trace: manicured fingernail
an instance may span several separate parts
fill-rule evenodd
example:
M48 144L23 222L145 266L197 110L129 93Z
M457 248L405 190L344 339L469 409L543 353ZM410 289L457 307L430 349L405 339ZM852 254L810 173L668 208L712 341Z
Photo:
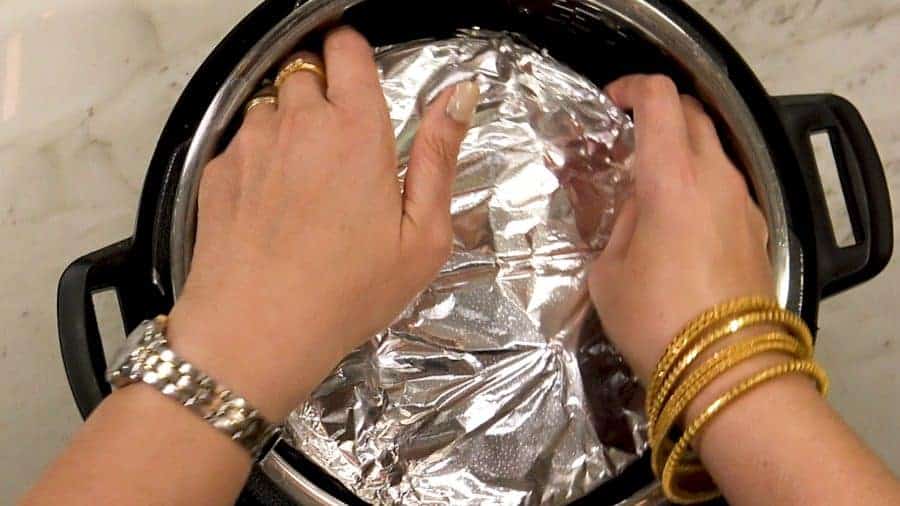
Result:
M468 125L472 122L476 109L480 99L480 91L478 85L472 81L464 81L456 85L455 90L448 104L446 111L447 115L457 122Z

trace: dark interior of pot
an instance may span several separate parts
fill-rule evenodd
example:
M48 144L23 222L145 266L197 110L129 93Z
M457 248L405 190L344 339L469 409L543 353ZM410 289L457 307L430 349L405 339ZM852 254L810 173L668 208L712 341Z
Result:
M683 93L690 93L695 89L691 79L665 52L636 32L599 13L575 8L574 2L537 0L454 0L450 3L415 0L371 0L360 4L347 11L340 23L353 26L367 37L374 47L425 38L436 39L453 37L459 29L477 27L488 30L507 31L524 35L526 39L602 87L616 78L630 73L663 73L674 79ZM585 498L579 500L574 504L614 504L631 496L653 480L646 454L616 478L605 483ZM364 504L351 493L291 447L281 443L276 450L302 474L324 490L349 504ZM322 37L330 27L324 27L302 43L302 49L317 51L321 49ZM237 121L221 142L227 143L238 125ZM249 490L265 488L258 483Z

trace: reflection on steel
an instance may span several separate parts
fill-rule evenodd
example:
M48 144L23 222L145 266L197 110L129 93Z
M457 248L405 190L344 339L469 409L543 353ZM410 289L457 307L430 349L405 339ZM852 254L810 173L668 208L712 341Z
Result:
M716 60L686 28L658 7L645 0L557 0L553 7L561 12L577 10L580 17L592 21L630 27L666 51L693 79L702 97L720 116L733 136L737 155L745 168L769 224L770 234L770 257L774 267L779 297L783 304L798 311L802 292L800 269L803 265L802 252L788 230L786 210L779 181L762 135L747 105ZM344 11L364 0L310 0L285 18L252 48L226 81L210 105L193 139L181 173L174 208L170 245L172 287L176 295L180 293L190 264L194 233L196 199L202 169L212 157L226 128L255 89L267 71L288 54L305 36L318 27L338 19ZM307 480L289 481L294 488L315 499L313 504L340 504Z

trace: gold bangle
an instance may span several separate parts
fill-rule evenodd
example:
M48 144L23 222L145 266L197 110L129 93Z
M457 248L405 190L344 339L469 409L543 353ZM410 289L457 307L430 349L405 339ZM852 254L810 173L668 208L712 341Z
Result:
M803 351L796 339L782 332L773 332L737 343L717 352L699 368L691 373L685 381L677 389L670 400L665 405L658 419L648 429L651 446L656 454L653 458L655 470L659 470L663 461L659 458L675 443L665 439L680 415L703 389L720 375L740 363L758 354L773 351L779 351L792 354L796 358L804 358L798 355Z
M746 297L727 302L713 307L697 317L684 327L666 348L651 378L648 392L656 391L664 380L669 369L683 350L695 337L709 326L726 318L733 318L750 311L773 310L780 307L775 300L768 297L760 297Z
M828 387L828 379L826 374L814 360L796 360L791 362L778 365L765 370L744 381L720 397L707 407L705 411L690 424L672 450L663 469L660 480L665 494L670 501L680 504L688 504L712 499L719 495L718 490L694 491L686 490L682 488L676 488L676 473L680 470L681 462L690 445L705 425L727 406L751 390L763 383L781 376L794 373L802 373L814 379L817 383L817 388L823 396L827 395ZM706 477L712 483L707 473Z
M654 472L659 476L670 449L675 443L668 438L669 433L680 415L701 391L723 373L740 363L761 353L776 351L789 353L796 358L805 358L798 355L804 351L802 345L793 337L782 332L773 332L737 343L715 353L708 361L703 363L697 370L693 371L677 389L665 406L656 423L648 429L652 452L651 461Z
M793 313L779 309L775 310L750 312L730 320L713 331L699 339L694 346L683 352L678 361L668 370L664 381L657 390L648 389L646 399L646 414L651 425L655 422L663 406L677 382L699 355L716 342L747 327L764 324L775 324L784 327L800 340L804 347L804 355L797 358L809 358L813 351L812 336L802 319Z

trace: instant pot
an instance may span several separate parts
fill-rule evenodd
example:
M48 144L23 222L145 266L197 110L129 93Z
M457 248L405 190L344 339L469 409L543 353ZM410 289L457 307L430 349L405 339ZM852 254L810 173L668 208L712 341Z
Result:
M57 298L61 354L80 414L86 417L111 390L104 378L106 362L91 295L115 289L126 330L171 309L188 273L194 236L197 190L203 166L225 146L236 128L242 105L284 57L300 47L317 50L326 31L337 24L351 24L377 46L419 39L451 37L458 29L475 27L519 33L600 86L629 73L663 73L672 77L682 91L700 97L716 122L730 155L743 170L770 226L770 251L781 303L800 314L815 330L819 301L870 279L886 266L892 253L893 237L890 203L883 167L865 123L850 102L830 94L770 97L733 47L698 14L679 0L320 0L267 0L246 17L213 51L184 90L161 135L146 176L134 236L79 258L62 274ZM238 503L247 504L356 504L360 501L288 445L278 443L254 471ZM810 137L823 131L829 135L856 243L845 247L837 245ZM594 504L657 504L661 497L645 457L579 502Z

